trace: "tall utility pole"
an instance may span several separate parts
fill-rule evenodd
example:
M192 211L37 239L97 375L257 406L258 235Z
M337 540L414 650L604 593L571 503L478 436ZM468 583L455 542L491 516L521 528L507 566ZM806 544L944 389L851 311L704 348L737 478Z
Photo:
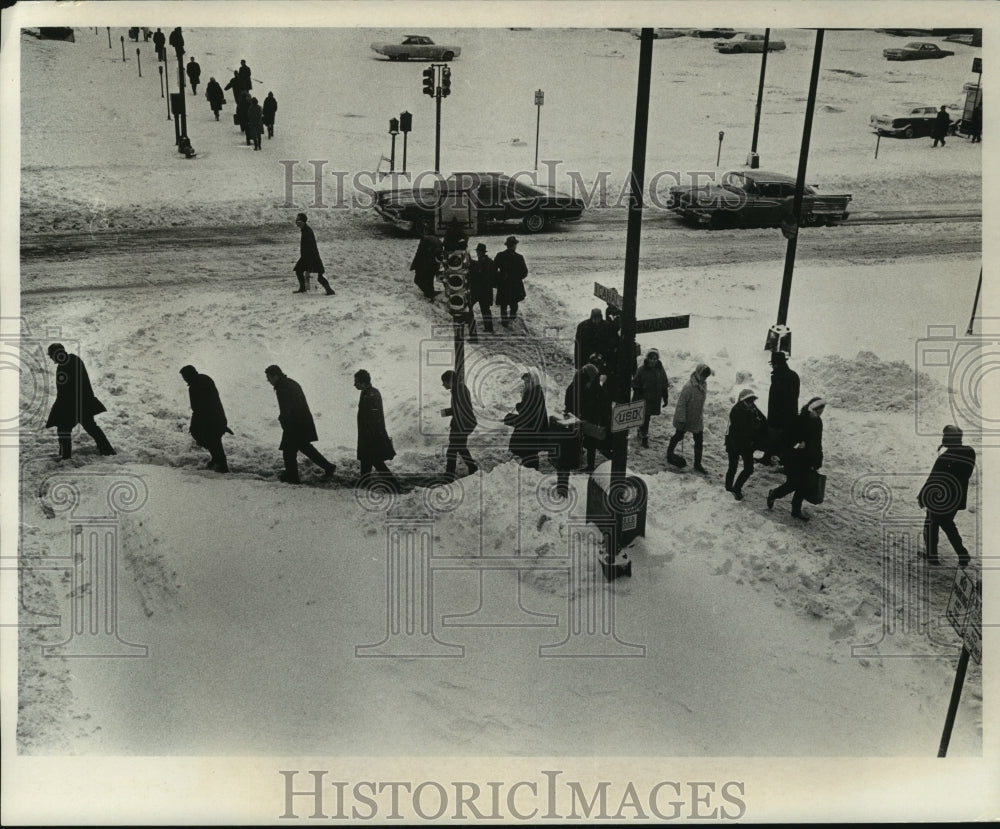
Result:
M759 165L759 158L757 153L758 139L765 79L767 57L769 50L769 28L765 29L758 89L755 111L755 117L753 130L751 151L747 162L750 167L756 169Z
M797 240L805 182L811 131L822 52L824 29L817 29L814 55L808 95L792 211L792 227L785 233L788 238L782 283L777 316L777 326L785 327L787 323L789 300L797 246ZM772 343L770 338L765 348L772 350L784 350L777 341Z
M537 108L536 129L536 140L535 163L534 168L536 172L538 168L539 139L540 133L540 111L544 101L544 92L540 89L535 92L534 99Z
M628 403L630 396L635 340L637 295L646 148L653 39L653 28L642 28L641 33L635 121L624 271L621 342L617 370L617 385L614 396L615 402ZM622 563L618 557L621 532L621 516L616 514L614 531L602 564L605 577L609 581L621 576L631 576L631 562ZM625 487L625 474L627 466L628 431L613 432L613 447L610 489L618 492Z
M451 82L451 70L446 64L432 64L423 71L423 93L428 95L435 99L436 105L435 146L435 172L440 173L440 153L441 103L442 99L450 94Z

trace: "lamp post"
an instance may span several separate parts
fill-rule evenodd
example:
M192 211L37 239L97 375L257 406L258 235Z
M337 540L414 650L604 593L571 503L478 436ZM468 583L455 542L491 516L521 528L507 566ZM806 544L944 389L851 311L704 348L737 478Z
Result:
M403 135L403 145L402 168L402 172L405 173L407 164L407 137L412 128L412 116L410 112L405 111L400 114L399 124L399 128Z
M389 129L388 131L391 137L390 173L394 172L395 168L395 155L396 137L399 132L399 121L395 118L389 118Z
M544 101L544 92L540 89L534 93L534 101L537 109L536 126L536 140L535 163L534 168L537 172L538 164L539 140L540 126L540 111Z
M766 65L769 48L769 36L770 28L765 29L757 98L755 109L755 116L751 149L747 163L750 168L755 169L759 167L759 157L757 152L759 128L762 106L762 99L764 88Z

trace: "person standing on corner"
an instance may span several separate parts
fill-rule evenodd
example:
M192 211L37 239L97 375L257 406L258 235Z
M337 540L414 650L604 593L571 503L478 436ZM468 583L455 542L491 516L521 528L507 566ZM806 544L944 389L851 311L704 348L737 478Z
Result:
M544 394L537 372L530 370L521 375L523 386L521 399L516 405L514 411L508 413L503 420L504 424L513 428L509 443L509 451L521 459L522 466L537 470L539 466L539 454L547 444L549 425Z
M192 437L198 445L210 452L211 458L206 467L221 473L228 473L229 469L222 441L223 435L234 433L229 429L226 415L215 383L210 376L198 372L193 365L184 365L179 372L189 387L189 397L192 414L189 430Z
M274 130L275 117L278 105L273 93L269 91L262 105L263 123L267 130L268 139L273 138Z
M598 449L607 457L611 457L611 422L612 402L600 380L599 368L592 363L586 363L576 374L565 394L564 401L564 409L582 421L580 428L583 447L586 451L586 459L585 472L592 473L596 465L596 453Z
M479 307L482 317L484 328L487 333L493 333L493 317L490 309L494 300L494 289L496 282L496 267L494 262L487 254L487 248L483 242L476 245L476 258L471 261L469 269L470 303L470 308Z
M592 357L599 358L602 367L606 361L604 353L605 331L605 323L601 308L593 308L588 319L581 322L577 325L575 333L574 358L575 369L579 371L586 363L598 364Z
M501 325L508 329L517 316L518 306L526 297L523 281L528 272L524 257L516 251L518 240L512 235L505 240L505 249L495 257L498 279L498 288L496 296L496 303L501 309Z
M458 456L463 459L469 474L474 474L479 468L472 457L468 447L469 437L478 424L472 404L470 392L464 383L458 381L454 370L447 370L441 376L443 387L451 392L451 405L440 412L443 417L451 417L449 429L449 440L446 452L446 474L456 478Z
M725 438L725 447L729 461L725 479L725 490L731 492L737 501L743 500L742 487L754 472L754 449L760 435L767 427L766 418L756 405L757 395L750 389L744 389L739 393L737 402L732 408L729 415L729 425ZM742 458L743 468L738 477L734 478L738 464Z
M199 64L195 61L194 57L191 57L186 67L186 71L191 85L191 95L197 95L197 87L200 81L200 75L201 69Z
M639 430L641 444L644 448L648 447L648 434L651 416L661 414L661 400L664 407L669 401L669 383L665 370L660 362L659 353L656 349L650 349L643 363L636 372L632 384L633 391L632 398L633 402L641 399L645 399L645 410L643 423Z
M821 397L812 397L802 408L793 427L789 443L791 447L785 459L785 469L786 481L775 489L769 491L767 497L767 506L769 510L773 509L774 502L788 494L793 492L791 516L807 522L811 517L801 509L810 472L818 470L823 464L823 451L822 444L823 424L822 417L826 403Z
M941 564L938 554L939 529L943 529L959 559L959 567L964 568L970 563L971 559L954 521L957 511L966 509L969 481L976 465L976 453L973 448L962 444L963 432L958 426L946 425L943 430L942 441L938 448L938 455L927 480L919 492L917 499L919 506L926 511L923 533L925 545L925 553L928 563L936 566Z
M117 454L104 433L94 420L95 415L106 412L106 408L95 396L85 364L77 355L67 353L62 343L52 343L47 350L48 356L56 365L56 397L44 428L56 427L61 461L72 459L72 430L79 423L95 441L100 454L108 456Z
M414 271L414 282L428 300L432 300L441 292L434 288L434 280L440 269L442 246L440 239L429 231L422 236L410 265L410 270Z
M362 480L371 473L373 468L379 473L378 477L387 480L394 488L398 489L398 481L384 462L395 457L395 451L391 439L387 433L382 399L379 390L372 386L370 373L363 368L354 373L354 387L360 391L357 416L358 439L357 444L357 456L360 466L360 474Z
M223 90L214 77L211 77L206 87L205 95L214 114L215 120L218 121L221 108L225 105L225 96Z
M936 148L939 141L942 147L945 145L945 138L951 123L951 119L946 110L946 105L941 105L939 110L935 117L932 135L934 142L931 148Z
M307 217L305 213L298 213L296 219L296 226L301 230L300 249L300 256L293 269L298 279L299 287L294 293L306 293L305 273L316 273L318 283L324 287L326 295L335 295L334 291L324 276L325 271L323 263L319 253L313 229L307 224Z
M328 460L311 444L318 439L313 418L303 391L298 383L285 375L278 365L270 365L265 370L266 378L275 391L279 407L279 422L282 428L282 438L279 448L283 455L284 471L279 477L283 483L300 484L297 456L300 451L324 470L324 479L331 478L337 467Z
M703 438L703 411L707 393L707 378L713 373L706 364L699 364L693 372L679 395L673 418L673 424L676 430L669 442L667 452L667 462L680 468L686 465L685 459L675 453L675 448L687 432L691 432L694 440L694 470L700 473L707 473L702 464Z
M798 412L798 401L800 389L800 379L798 374L788 366L786 353L774 350L771 355L772 372L768 398L766 446L760 464L771 466L775 454L781 455L786 445L785 436L795 423Z

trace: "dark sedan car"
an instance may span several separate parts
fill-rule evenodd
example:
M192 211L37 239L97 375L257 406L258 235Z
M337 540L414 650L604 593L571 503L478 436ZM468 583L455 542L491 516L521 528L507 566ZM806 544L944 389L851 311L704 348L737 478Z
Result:
M542 232L552 224L579 220L584 208L583 200L547 186L536 184L500 173L464 172L454 174L446 180L447 188L425 187L382 191L375 195L374 209L381 217L395 225L420 235L434 227L435 213L442 204L457 192L467 193L480 231L490 224L520 221L526 233Z
M883 58L894 61L936 59L955 55L953 51L941 49L937 44L929 42L911 42L900 48L888 48L883 50Z

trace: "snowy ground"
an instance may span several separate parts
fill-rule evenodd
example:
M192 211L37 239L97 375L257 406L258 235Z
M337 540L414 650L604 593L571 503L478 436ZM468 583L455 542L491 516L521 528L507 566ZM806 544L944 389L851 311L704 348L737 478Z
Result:
M188 128L199 157L186 162L175 152L150 45L141 43L143 79L118 48L123 29L79 28L73 45L20 36L21 97L20 194L3 193L20 215L21 256L5 274L5 318L20 315L22 336L20 495L13 533L25 563L20 618L17 678L5 682L5 764L28 791L38 784L38 757L81 774L99 756L88 784L123 807L91 806L102 819L161 821L170 810L169 787L147 787L145 804L117 784L115 758L126 755L137 782L184 765L200 786L180 820L274 820L284 804L280 769L329 769L336 780L517 780L558 766L581 778L620 780L748 780L746 819L803 819L807 796L824 817L995 817L998 795L988 669L970 665L944 772L934 762L954 675L958 640L944 616L955 568L924 569L908 546L923 520L913 499L934 459L940 425L953 419L947 372L914 376L929 325L966 327L984 251L979 219L982 207L983 143L882 140L877 158L867 116L894 101L958 102L976 49L952 43L957 56L927 65L884 62L880 50L900 40L874 31L828 31L807 177L828 192L851 192L853 224L801 233L790 316L803 399L825 396L827 499L806 527L789 518L787 500L768 513L763 496L782 478L760 467L740 504L723 491L725 418L740 387L766 394L769 370L761 344L776 307L786 243L776 230L699 232L652 208L644 219L639 315L692 314L690 330L639 337L643 348L659 347L676 394L697 362L713 365L706 419L706 477L664 470L671 407L653 422L651 448L630 447L629 464L650 487L647 534L630 548L634 576L607 585L591 568L571 569L585 513L587 477L575 476L569 506L551 501L552 467L523 471L509 456L501 418L517 398L521 366L539 366L554 411L570 378L571 332L595 305L592 282L622 288L626 211L595 208L579 224L521 240L530 271L523 330L470 345L466 364L481 426L470 443L484 473L442 490L417 489L386 508L354 494L355 369L366 366L383 394L398 474L427 474L444 468L441 371L451 365L445 311L419 298L407 269L416 241L384 228L369 209L308 209L338 295L293 297L294 212L309 207L312 190L299 187L286 205L284 160L327 159L326 171L371 171L388 148L385 119L412 110L411 171L433 166L432 104L419 93L421 64L379 61L367 44L418 30L462 45L445 111L444 169L529 170L533 165L534 89L544 88L541 157L591 183L605 170L613 194L629 170L638 40L610 29L429 29L409 21L405 29L227 29L185 24L187 51L223 83L246 57L259 90L279 98L276 137L254 154L231 122L231 103L216 124L203 98L189 98ZM655 42L647 178L655 171L716 171L717 131L726 131L719 168L740 167L750 143L758 58L715 55L708 40L681 38ZM41 624L91 606L69 576L70 532L57 482L72 482L88 510L105 503L104 487L117 480L136 484L141 497L118 517L117 632L123 641L148 648L147 659L42 658L38 646L66 641L70 627ZM51 368L41 351L55 336L81 353L108 412L99 419L120 454L100 459L84 435L71 468L54 462L55 436L43 429ZM396 658L364 658L388 633L387 541L401 524L420 530L436 509L429 536L436 570L423 595L434 638ZM795 172L814 34L806 30L772 29L789 47L770 58L760 142L763 168ZM335 480L297 488L279 484L277 405L262 370L273 362L302 384L317 422L320 450L340 466ZM177 372L187 362L215 377L236 435L226 439L233 475L213 475L187 433L187 391ZM987 449L958 527L979 560L991 555ZM564 657L600 611L613 612L613 636L594 637L574 659ZM79 784L58 780L65 792L33 813L60 821ZM880 222L899 212L939 214L936 222ZM220 784L231 773L255 781L233 798ZM471 568L493 556L518 557L481 573ZM483 237L494 254L507 232Z

